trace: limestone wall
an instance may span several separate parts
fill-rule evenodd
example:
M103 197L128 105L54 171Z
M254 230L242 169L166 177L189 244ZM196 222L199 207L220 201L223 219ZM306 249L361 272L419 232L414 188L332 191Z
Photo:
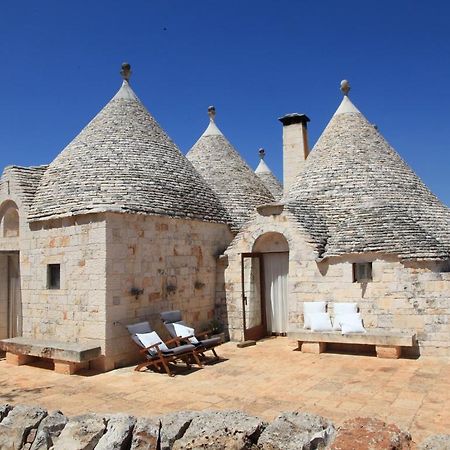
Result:
M215 316L216 266L217 256L223 252L232 238L227 226L220 224L155 216L133 215L124 215L109 213L107 217L107 301L107 335L106 350L108 357L114 360L116 366L128 363L133 357L134 346L124 325L142 320L150 320L151 325L164 337L168 337L160 320L159 313L164 310L181 309L186 322L197 328L206 326ZM131 294L132 287L142 291L137 297Z
M284 212L278 216L260 217L240 232L227 251L229 263L225 273L225 279L227 291L226 314L232 339L239 340L243 338L242 323L242 305L240 253L252 251L253 245L257 238L267 232L275 231L284 234L290 246L288 288L289 316L289 333L293 334L303 327L303 302L321 300L358 302L366 327L398 331L412 331L417 333L421 355L450 356L450 273L441 271L442 267L432 263L403 263L393 256L379 254L351 255L322 262L316 262L317 254L313 246L308 243L308 237L290 218L288 213ZM353 283L352 262L373 262L373 281L366 283Z
M44 339L52 339L61 341L90 343L104 346L105 333L106 263L106 228L104 218L100 215L89 215L76 218L72 218L41 224L32 224L32 231L25 239L21 239L21 249L20 260L22 285L23 335ZM47 264L60 264L61 281L59 289L47 289Z

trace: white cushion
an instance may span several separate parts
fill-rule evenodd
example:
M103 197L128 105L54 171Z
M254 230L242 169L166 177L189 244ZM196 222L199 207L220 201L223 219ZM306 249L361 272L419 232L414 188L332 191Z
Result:
M356 314L352 315L347 315L340 323L343 336L344 334L359 333L366 333L366 331L362 323L362 319Z
M154 330L153 332L140 334L138 333L137 332L136 336L145 348L147 348L155 344L160 343L162 343L158 346L161 351L170 351L170 350L159 336ZM156 349L151 349L150 352L152 353L156 351Z
M304 328L307 329L311 328L310 321L310 314L315 313L325 313L326 311L326 303L325 301L322 301L318 302L304 302L303 304L304 320Z
M343 314L336 314L332 320L333 324L333 330L341 330L341 322L345 321L348 317L347 321L358 320L356 319L361 319L360 313L345 313Z
M332 326L329 314L327 313L312 313L308 316L310 317L311 330L314 331L332 331Z
M333 303L333 307L334 315L337 316L342 314L346 314L357 313L358 311L357 303L342 303L338 302L340 303Z
M189 337L189 339L188 339L191 343L195 344L199 343L199 342L195 336L195 331L194 329L184 325L176 323L173 323L173 324L177 337L181 337L185 338Z

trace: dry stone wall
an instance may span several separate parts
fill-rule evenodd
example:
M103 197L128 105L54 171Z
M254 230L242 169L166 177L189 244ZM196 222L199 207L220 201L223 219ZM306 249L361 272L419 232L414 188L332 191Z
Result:
M47 411L37 406L11 405L0 405L0 449L5 450L175 450L209 449L214 450L232 449L237 450L313 450L320 449L347 450L354 447L360 450L405 450L414 448L440 450L449 449L450 435L430 436L418 447L408 432L400 430L396 425L369 418L357 418L348 420L338 427L324 417L301 412L285 412L269 423L240 411L183 411L160 416L138 418L123 414L102 415L93 413L68 418L60 411Z
M396 331L413 332L417 334L420 354L434 356L450 356L450 273L442 271L443 265L429 262L402 262L395 256L377 253L330 258L318 263L315 247L308 242L308 235L303 232L286 211L280 215L267 217L260 216L239 233L227 251L228 259L228 266L225 272L225 282L227 299L225 317L228 322L232 339L239 340L243 338L242 323L241 263L240 253L251 252L257 238L269 232L278 232L284 235L289 244L288 309L288 333L295 338L295 332L303 329L303 302L308 301L351 302L358 303L366 328ZM355 262L372 262L373 280L366 283L353 282L353 269L351 265Z

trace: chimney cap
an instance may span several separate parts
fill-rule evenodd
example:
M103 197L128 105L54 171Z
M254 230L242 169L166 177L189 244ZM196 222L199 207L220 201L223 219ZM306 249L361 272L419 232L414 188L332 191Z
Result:
M306 126L307 122L311 121L310 120L308 116L304 114L295 113L291 113L283 116L278 119L283 125L284 126L300 123L304 124Z

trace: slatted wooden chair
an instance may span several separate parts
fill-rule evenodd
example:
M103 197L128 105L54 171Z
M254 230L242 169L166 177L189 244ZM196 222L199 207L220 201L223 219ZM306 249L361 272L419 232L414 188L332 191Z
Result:
M140 322L126 326L130 334L133 341L139 346L141 354L145 357L145 361L136 366L135 371L139 371L144 368L153 367L157 369L164 369L169 376L174 376L169 364L172 362L176 364L178 361L182 361L190 368L193 360L199 367L203 367L198 356L199 350L192 344L182 344L179 338L174 338L165 342L160 338L156 332L152 330L148 322ZM169 345L175 345L170 348Z
M215 350L216 347L222 344L222 339L219 337L208 337L211 335L211 331L206 331L194 334L194 330L187 325L182 319L181 311L177 310L162 312L160 316L165 326L172 338L182 338L186 342L195 346L199 353L203 355L207 351L211 351L217 360L219 358ZM176 325L180 325L186 329L178 327Z

